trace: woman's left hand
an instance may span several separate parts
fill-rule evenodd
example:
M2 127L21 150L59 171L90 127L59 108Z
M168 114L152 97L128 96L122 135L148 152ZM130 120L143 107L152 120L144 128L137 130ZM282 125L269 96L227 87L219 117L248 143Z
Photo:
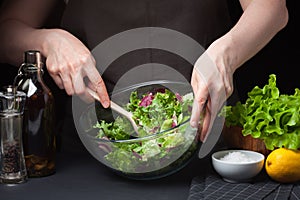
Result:
M220 109L224 104L227 98L232 94L233 90L233 72L229 64L226 59L226 53L223 53L222 45L217 46L223 41L217 40L202 54L196 62L193 71L191 80L191 84L193 88L195 96L191 119L191 127L197 127L201 126L200 141L205 142L211 130L214 121Z

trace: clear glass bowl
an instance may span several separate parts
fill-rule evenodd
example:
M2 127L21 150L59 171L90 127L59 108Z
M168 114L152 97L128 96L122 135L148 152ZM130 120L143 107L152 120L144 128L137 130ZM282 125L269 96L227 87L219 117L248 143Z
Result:
M190 126L189 119L174 127L164 131L142 137L134 137L124 140L110 140L97 137L99 129L95 128L95 124L102 119L110 123L119 115L109 109L105 109L98 102L87 106L82 113L79 120L81 129L78 133L81 140L86 148L95 158L118 174L133 179L157 179L174 173L183 168L198 152L200 145L197 129ZM167 88L174 93L178 93L184 95L193 92L190 84L181 82L159 81L153 81L135 85L115 91L111 95L111 100L122 106L126 105L129 101L130 94L136 90L139 96L148 92L162 88ZM173 141L179 144L171 144L167 147L160 146L159 141L165 141L172 137L178 137ZM132 146L138 147L143 146L143 153L142 155L132 150Z

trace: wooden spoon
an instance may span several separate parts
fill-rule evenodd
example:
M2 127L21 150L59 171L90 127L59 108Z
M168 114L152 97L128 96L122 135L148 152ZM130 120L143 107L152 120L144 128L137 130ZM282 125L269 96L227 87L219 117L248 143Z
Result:
M133 128L137 135L139 135L138 128L137 124L135 122L132 117L132 113L130 112L129 112L114 102L112 101L110 101L110 103L111 109L117 112L125 117L129 120L132 125ZM88 88L87 89L88 91L91 96L95 99L100 102L100 99L97 93Z

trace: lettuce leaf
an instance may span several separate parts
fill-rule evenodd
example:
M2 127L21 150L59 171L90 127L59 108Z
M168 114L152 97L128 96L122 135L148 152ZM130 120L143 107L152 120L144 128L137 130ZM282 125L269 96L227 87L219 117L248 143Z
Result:
M256 86L248 93L248 97L245 103L237 102L236 106L224 106L219 114L221 116L225 117L227 126L239 126L243 127L243 136L250 135L254 138L258 138L263 140L268 150L272 150L278 147L283 147L291 149L296 149L300 148L300 90L296 87L294 95L281 94L276 85L276 75L272 73L269 77L269 83L262 88Z

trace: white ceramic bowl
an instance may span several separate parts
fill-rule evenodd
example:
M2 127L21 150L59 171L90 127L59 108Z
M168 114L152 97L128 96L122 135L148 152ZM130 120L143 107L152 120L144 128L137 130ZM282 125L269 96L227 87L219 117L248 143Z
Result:
M223 177L224 180L228 182L247 182L260 173L264 165L265 156L262 154L254 151L244 150L222 150L212 154L212 164L216 172ZM225 155L228 158L228 154L230 154L231 159L226 159L224 160ZM243 159L238 156L243 154ZM247 158L245 161L245 157ZM239 153L232 153L237 152Z

